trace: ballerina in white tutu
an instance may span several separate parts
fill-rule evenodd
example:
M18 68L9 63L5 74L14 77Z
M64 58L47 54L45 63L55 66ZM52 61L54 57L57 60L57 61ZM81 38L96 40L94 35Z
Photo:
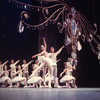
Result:
M13 76L17 76L12 79L12 83L17 83L17 86L15 87L19 87L21 83L24 84L25 87L27 87L27 85L26 78L24 77L22 77L22 71L23 71L25 67L22 69L21 70L21 66L19 64L18 67L18 71L14 74L13 75ZM15 75L18 74L18 76Z
M54 63L53 62L49 57L49 52L48 54L46 50L47 48L46 42L44 37L43 39L44 43L44 45L41 45L41 48L42 52L31 57L34 58L38 56L41 56L41 59L44 63L45 61L45 66L43 68L43 74L44 84L45 86L45 78L46 70L46 66L48 66L50 73L50 77L51 77L49 81L49 88L51 88L51 80L53 72L53 67L52 67Z
M33 84L32 88L33 87L37 86L36 87L37 89L39 83L39 87L41 87L41 83L43 79L39 76L39 70L38 70L36 71L37 68L38 66L35 65L37 64L33 64L32 67L33 70L31 75L29 77L29 81L28 79L27 84ZM34 73L34 72L35 70L36 72ZM34 74L34 75L33 76L33 72Z
M8 87L12 87L12 82L10 78L9 77L9 71L11 70L7 70L7 65L4 66L4 70L0 75L0 76L3 75L4 75L4 76L0 78L0 83L2 83L3 84L4 82L4 87L5 87L9 84L11 85Z
M27 63L26 64L26 60L23 60L22 68L24 68L23 73L23 77L26 77L27 80L29 76L28 66L34 61L32 60Z
M4 64L5 66L8 62L8 60L2 64L1 60L0 63L0 75L3 71Z
M11 61L10 68L13 68L13 70L11 70L11 79L13 79L15 77L12 75L16 73L16 64L21 60L17 60L14 64L14 60L12 59Z
M73 68L70 64L70 62L65 62L64 64L65 68L64 71L60 74L60 78L61 76L62 78L60 79L60 83L65 83L67 88L68 86L70 89L70 84L69 86L70 81L73 81L73 87L77 88L76 87L75 81L76 81L75 77L74 77L71 75L72 69ZM63 77L62 76L65 72L65 76L63 76Z

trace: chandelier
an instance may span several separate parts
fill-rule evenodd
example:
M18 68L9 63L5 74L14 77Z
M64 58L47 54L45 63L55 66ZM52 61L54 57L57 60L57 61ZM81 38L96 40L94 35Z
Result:
M61 33L65 30L65 43L64 43L66 47L71 44L72 49L70 61L74 66L77 66L77 56L76 51L80 51L82 48L82 44L81 46L80 40L84 41L83 42L87 41L89 44L93 53L97 55L99 60L100 60L100 35L98 35L97 30L97 26L95 22L93 26L92 26L86 17L79 11L75 10L75 8L73 7L70 8L67 4L66 2L57 0L36 0L36 1L41 4L39 5L40 6L32 5L15 0L9 0L9 2L15 5L20 8L24 9L26 11L22 11L20 17L20 21L18 27L18 32L21 33L24 31L24 26L28 26L26 27L33 30L41 30L48 26L49 23L56 24L60 34ZM27 11L31 11L31 10L39 12L41 12L45 20L43 22L36 25L32 25L27 23L28 22L24 21L29 19L29 15ZM61 15L64 15L62 16L62 20L60 23L58 20ZM53 13L50 13L50 11L54 8L56 8Z

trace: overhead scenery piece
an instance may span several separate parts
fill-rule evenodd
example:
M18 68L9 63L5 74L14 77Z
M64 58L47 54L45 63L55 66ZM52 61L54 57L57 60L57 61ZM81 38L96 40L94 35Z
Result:
M48 26L50 24L56 24L59 31L59 33L63 33L63 29L65 32L65 43L64 43L66 47L69 45L71 45L71 49L72 47L70 62L75 66L77 66L77 56L76 52L81 50L82 48L81 41L85 42L86 41L88 42L93 52L93 53L97 55L99 60L100 60L100 36L97 32L97 24L95 23L94 22L93 27L88 20L81 12L76 10L75 7L71 7L71 9L64 0L63 1L55 0L36 0L37 3L38 1L38 5L33 5L22 2L19 0L9 0L10 3L15 5L20 8L21 8L25 10L21 12L19 25L18 26L18 32L21 33L24 31L24 26L25 26L30 29L35 30L41 30ZM28 21L30 17L30 16L28 12L31 11L36 12L41 13L44 19L41 23L35 24L29 24ZM59 19L61 15L62 16L61 19L62 19L60 23Z

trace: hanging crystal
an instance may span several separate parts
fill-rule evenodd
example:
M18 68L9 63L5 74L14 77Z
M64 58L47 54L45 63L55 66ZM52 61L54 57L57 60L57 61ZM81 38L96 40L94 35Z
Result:
M100 52L100 44L98 44L97 48Z
M26 7L28 6L24 5L24 9L28 8Z
M71 55L74 60L75 58L76 60L77 56L76 52L72 52Z
M98 53L98 58L100 61L100 53Z
M49 13L48 9L46 7L45 12L47 16Z
M77 43L77 49L79 52L82 48L82 47L79 41Z
M79 31L78 35L81 36L81 32Z
M71 10L72 15L75 16L76 11L74 7L72 7Z
M68 46L71 42L71 40L68 35L66 35L65 40L65 45Z
M71 20L71 24L70 28L71 26L71 31L72 35L74 35L75 37L77 28L75 19L72 18Z
M78 60L75 59L73 62L73 65L76 66L77 66Z
M23 21L20 21L18 27L18 32L21 33L24 31L24 26L22 22Z

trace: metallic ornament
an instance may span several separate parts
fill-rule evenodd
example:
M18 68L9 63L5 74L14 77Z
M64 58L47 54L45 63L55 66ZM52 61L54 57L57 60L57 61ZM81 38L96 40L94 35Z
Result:
M75 19L72 19L71 22L71 31L72 35L74 35L75 37L76 33L77 28Z
M76 52L72 52L71 55L74 60L75 58L76 60L77 56Z
M65 40L65 45L68 46L71 42L71 40L68 35L66 35Z

